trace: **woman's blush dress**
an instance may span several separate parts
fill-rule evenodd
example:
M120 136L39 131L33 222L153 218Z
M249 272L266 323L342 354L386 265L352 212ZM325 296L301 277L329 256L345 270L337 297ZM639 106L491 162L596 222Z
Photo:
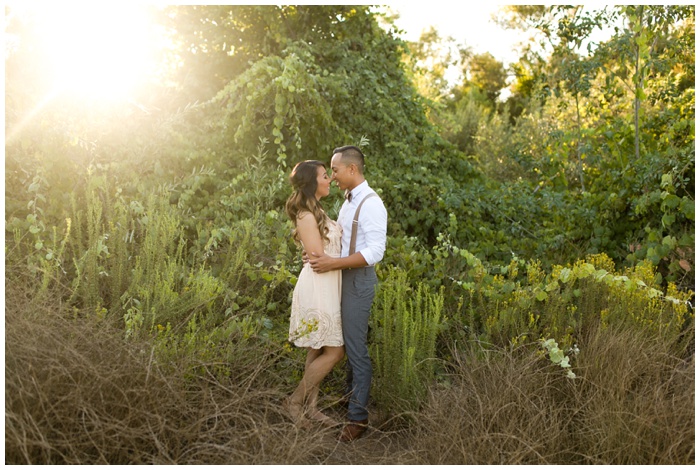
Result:
M299 275L298 280L293 292L289 333L289 341L300 347L309 347L315 349L319 349L324 346L343 346L343 341L340 304L341 306L342 275L340 270L335 270L320 274L314 272L310 265L306 262ZM336 222L329 219L327 223L328 230L328 241L324 240L324 250L327 255L333 257L339 257L341 253L341 245L342 227Z

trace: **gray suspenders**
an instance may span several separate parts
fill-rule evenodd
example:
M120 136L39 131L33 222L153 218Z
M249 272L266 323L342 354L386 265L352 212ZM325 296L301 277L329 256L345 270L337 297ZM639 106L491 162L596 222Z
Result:
M359 218L360 210L365 201L369 198L374 197L379 197L376 193L372 192L363 198L363 199L358 206L355 213L352 223L351 239L350 243L349 252L348 256L353 254L355 251L357 232L358 222Z

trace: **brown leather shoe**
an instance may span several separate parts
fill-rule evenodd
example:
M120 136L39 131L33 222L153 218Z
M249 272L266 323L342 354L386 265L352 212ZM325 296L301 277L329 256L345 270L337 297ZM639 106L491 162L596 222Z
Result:
M361 437L367 429L368 423L368 419L358 421L350 421L343 429L338 439L339 441L344 442L350 442L355 440Z

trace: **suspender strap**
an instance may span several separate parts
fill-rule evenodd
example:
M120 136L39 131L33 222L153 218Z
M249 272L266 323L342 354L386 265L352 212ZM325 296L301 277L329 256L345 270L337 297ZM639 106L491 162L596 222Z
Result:
M350 243L349 252L349 256L355 253L356 240L358 223L359 218L360 210L365 201L369 198L374 197L379 197L376 193L372 192L363 198L363 199L358 206L355 213L352 223L351 239Z

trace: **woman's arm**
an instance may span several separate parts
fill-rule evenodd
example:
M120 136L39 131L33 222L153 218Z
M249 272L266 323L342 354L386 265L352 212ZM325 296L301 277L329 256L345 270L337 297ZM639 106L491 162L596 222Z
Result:
M325 253L322 239L315 217L309 212L303 212L297 216L297 233L305 251L312 258L324 255Z

